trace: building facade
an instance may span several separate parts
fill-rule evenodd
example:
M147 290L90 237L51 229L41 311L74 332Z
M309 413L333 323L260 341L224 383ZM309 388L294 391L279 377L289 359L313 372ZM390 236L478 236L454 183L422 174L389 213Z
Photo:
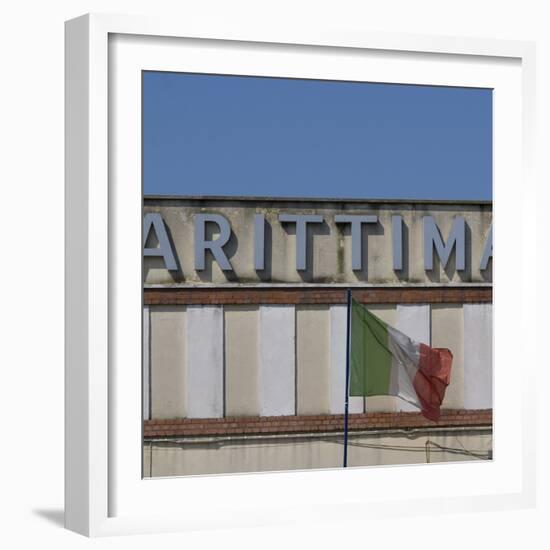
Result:
M350 401L349 466L357 466L482 459L492 458L492 208L491 202L387 201L213 197L145 197L144 206L143 412L144 416L144 477L340 467L343 455L343 420L345 387L346 289L380 318L417 341L453 351L453 367L440 421L431 422L402 400L391 396L353 397Z

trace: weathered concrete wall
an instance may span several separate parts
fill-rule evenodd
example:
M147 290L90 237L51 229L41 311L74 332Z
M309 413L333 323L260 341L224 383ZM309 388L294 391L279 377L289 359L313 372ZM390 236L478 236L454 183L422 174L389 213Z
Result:
M146 442L144 446L144 477L271 471L342 467L343 441L341 434L324 437L298 437L225 441L221 440L199 443ZM492 435L490 429L479 430L451 431L432 433L416 433L409 436L397 435L351 435L348 448L348 465L353 466L366 466L480 460L464 451L472 452L481 457L488 457L492 447ZM432 443L448 449L443 450ZM432 442L426 447L426 441Z
M155 212L162 214L179 263L178 271L167 271L161 258L144 258L144 275L146 284L195 284L236 282L243 283L370 283L375 284L473 282L490 282L492 278L492 261L484 272L480 270L480 263L486 238L492 221L492 207L491 203L445 204L431 203L331 201L305 201L217 199L166 198L162 199L145 198L144 213ZM200 213L222 214L230 223L232 230L231 238L224 248L234 270L223 272L207 251L205 270L196 271L194 260L194 216ZM436 254L433 271L424 271L423 216L433 216L445 241L456 217L463 217L466 224L466 270L460 271L455 270L455 253L453 253L446 268L442 268ZM323 224L309 224L307 234L308 250L306 271L296 270L296 230L294 224L283 224L278 220L279 214L317 214L324 217ZM334 216L344 214L378 216L378 223L362 225L362 249L363 263L361 270L353 270L351 263L351 233L349 224L335 224ZM394 214L404 216L403 239L404 262L402 271L394 271L392 264L392 229L391 218ZM265 214L265 269L259 272L254 270L254 216L258 213ZM217 228L216 224L206 224L207 238L214 238ZM155 239L153 234L146 246L155 246Z
M345 373L345 306L296 306L263 305L259 306L148 306L150 342L143 347L150 349L151 409L153 418L292 415L297 414L337 414L343 412ZM484 304L455 304L385 305L370 304L369 309L383 320L415 339L437 347L448 347L453 354L451 381L446 393L442 408L484 409L492 407L491 305ZM417 410L396 397L375 396L366 398L351 398L351 412Z

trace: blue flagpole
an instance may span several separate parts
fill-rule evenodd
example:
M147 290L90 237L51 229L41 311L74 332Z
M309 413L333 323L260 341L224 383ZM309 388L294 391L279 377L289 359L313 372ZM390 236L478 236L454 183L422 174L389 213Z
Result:
M351 289L347 289L347 320L346 343L346 368L345 391L345 404L344 427L344 451L343 468L347 467L348 434L349 399L350 364L350 354L351 332Z

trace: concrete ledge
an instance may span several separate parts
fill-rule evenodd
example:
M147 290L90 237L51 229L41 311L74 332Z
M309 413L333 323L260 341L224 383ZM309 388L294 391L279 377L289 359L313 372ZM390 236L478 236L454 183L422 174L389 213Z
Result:
M492 200L439 199L424 199L412 198L408 199L368 198L324 197L295 197L263 196L221 195L144 195L144 203L171 202L182 202L201 203L206 201L210 203L215 202L227 203L236 202L271 203L346 203L372 205L439 205L462 206L473 206L488 207L492 210Z

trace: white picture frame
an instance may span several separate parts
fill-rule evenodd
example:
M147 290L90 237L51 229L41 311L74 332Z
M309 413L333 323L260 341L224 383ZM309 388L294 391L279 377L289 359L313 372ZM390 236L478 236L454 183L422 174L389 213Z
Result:
M534 318L533 284L517 265L535 265L535 220L526 209L536 189L531 175L534 132L535 51L533 43L498 40L376 33L272 29L210 29L190 22L129 16L88 15L66 22L66 378L65 521L68 529L90 536L275 524L296 521L318 521L400 515L511 508L533 506L535 495L535 440L533 424L527 420L534 410L535 348L530 346L528 318ZM449 464L192 477L146 480L141 478L141 236L140 89L136 86L143 69L328 78L350 78L380 82L490 87L494 89L495 254L498 258L495 273L495 310L494 460L488 463ZM522 369L519 386L515 367L521 360ZM511 337L523 342L510 350ZM368 487L368 491L354 491L357 486Z

